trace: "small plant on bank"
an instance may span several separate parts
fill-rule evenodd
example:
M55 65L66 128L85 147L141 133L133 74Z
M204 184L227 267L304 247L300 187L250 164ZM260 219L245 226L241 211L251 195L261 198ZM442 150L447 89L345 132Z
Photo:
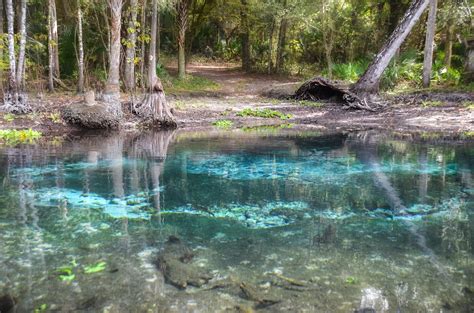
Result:
M59 112L53 112L55 113L51 113L49 117L53 123L58 124L62 123L61 117Z
M250 117L271 118L279 118L283 120L289 119L293 118L291 114L285 114L281 112L276 110L266 109L260 109L262 110L257 109L253 110L254 109L247 108L237 114L238 116L243 117Z
M9 114L5 114L3 118L5 120L3 121L9 122L13 122L15 119L15 115L11 113L7 113Z
M311 107L320 108L324 106L324 103L311 101L306 100L302 100L300 101L295 101L295 105L296 104L307 107Z
M474 109L474 102L468 101L465 102L464 103L463 101L462 106L468 109L469 110L473 111Z
M229 120L218 120L213 123L214 126L220 128L224 129L228 129L232 127L233 126L233 122Z
M14 145L26 143L30 143L31 144L37 142L35 141L42 137L42 133L31 129L25 130L16 130L9 129L5 130L0 130L0 143L8 145Z

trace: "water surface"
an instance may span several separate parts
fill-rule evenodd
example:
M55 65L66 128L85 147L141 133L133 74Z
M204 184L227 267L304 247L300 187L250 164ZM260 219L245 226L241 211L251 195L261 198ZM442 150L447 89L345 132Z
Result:
M474 211L474 142L413 142L384 134L320 134L312 132L250 133L237 131L211 133L174 132L133 135L91 136L58 145L3 147L0 151L2 188L0 194L0 293L9 293L17 298L19 312L40 309L66 311L151 312L230 312L253 306L264 311L349 312L372 307L378 312L472 311L474 307L473 215ZM163 251L170 236L178 237L195 255L188 266L211 275L212 280L200 287L177 288L155 267L156 259ZM242 283L257 291L259 299L249 297L240 288ZM278 303L269 306L259 305L261 299L271 299Z

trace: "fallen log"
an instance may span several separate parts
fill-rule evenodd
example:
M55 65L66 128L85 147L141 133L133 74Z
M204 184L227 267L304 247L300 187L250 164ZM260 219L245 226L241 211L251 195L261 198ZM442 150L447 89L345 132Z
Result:
M369 96L360 96L351 91L351 86L337 81L332 81L322 77L315 77L305 82L295 93L293 98L296 100L301 100L314 101L329 100L342 103L346 109L359 109L371 111L376 111L376 108L380 106L380 104L373 100L368 100Z

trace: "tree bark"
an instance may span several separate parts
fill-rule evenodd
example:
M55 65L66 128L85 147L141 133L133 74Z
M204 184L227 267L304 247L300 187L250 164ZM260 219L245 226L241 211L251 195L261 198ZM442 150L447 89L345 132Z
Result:
M49 73L48 88L50 92L54 92L54 86L55 64L55 59L54 55L55 45L53 33L53 23L54 15L53 8L55 5L55 0L48 0L48 51L49 61L48 65Z
M3 0L0 0L0 38L3 38L4 36L4 11ZM2 91L3 89L3 71L4 70L0 69L0 87ZM0 60L3 60L4 51L3 50L3 45L0 45Z
M146 27L146 14L147 0L143 0L141 15L141 49L140 54L141 52L140 61L140 72L141 86L144 91L145 88L145 76L146 54L146 44L144 38Z
M275 26L276 22L274 17L272 17L271 25L269 29L269 41L268 60L268 74L271 74L273 71L273 54L274 42L273 37L274 39L274 34Z
M188 26L188 18L189 0L179 0L176 5L177 14L178 46L178 75L179 79L183 79L186 74L186 33Z
M241 19L241 49L242 69L245 71L251 71L250 43L249 23L248 18L248 0L241 0L241 13L240 11Z
M429 15L427 25L426 37L424 53L423 79L423 86L426 88L430 86L431 79L432 73L433 60L434 40L435 35L436 31L436 22L437 4L437 0L430 0L430 4Z
M413 1L402 20L383 47L382 49L369 66L365 73L353 87L353 91L359 94L368 93L377 93L379 90L379 86L382 75L399 48L411 31L427 7L430 0L413 0Z
M449 18L448 23L446 30L445 52L445 58L444 62L447 69L451 68L452 55L452 51L454 36L454 29L455 27L453 21Z
M109 51L109 62L108 77L105 89L104 100L110 104L111 113L115 114L120 116L122 114L120 104L120 87L119 83L120 73L121 38L121 20L123 1L121 0L108 0L111 16L110 35L111 41Z
M14 16L14 10L12 0L6 0L6 8L8 36L9 61L10 70L9 73L9 78L8 82L9 82L8 90L12 95L16 95L18 91L16 81L16 57L15 53L14 24L15 17ZM15 96L16 100L17 96Z
M284 66L284 54L286 43L286 39L288 23L288 19L285 12L285 14L282 18L280 26L279 34L277 51L276 66L276 72L279 73L281 72ZM283 0L283 6L286 11L287 8L287 0Z
M137 29L138 0L130 0L130 14L129 25L127 30L128 34L126 45L126 50L125 73L125 86L127 91L131 92L135 90L135 59L136 51Z
M19 50L18 63L16 77L16 84L20 91L23 86L23 76L25 63L26 41L26 13L27 5L26 0L21 0L21 9L20 28L19 26L20 32L20 41Z
M82 14L81 1L79 0L77 2L78 9L77 7L78 29L78 82L78 86L77 90L80 94L84 92L84 58L83 35L83 18Z

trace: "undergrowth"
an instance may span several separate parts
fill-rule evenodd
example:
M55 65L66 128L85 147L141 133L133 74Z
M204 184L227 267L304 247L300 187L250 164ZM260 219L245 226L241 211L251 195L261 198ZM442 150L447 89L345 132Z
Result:
M23 130L19 130L8 129L4 130L0 130L0 142L7 145L14 145L26 143L30 143L31 144L37 142L35 141L42 137L42 133L31 129Z

